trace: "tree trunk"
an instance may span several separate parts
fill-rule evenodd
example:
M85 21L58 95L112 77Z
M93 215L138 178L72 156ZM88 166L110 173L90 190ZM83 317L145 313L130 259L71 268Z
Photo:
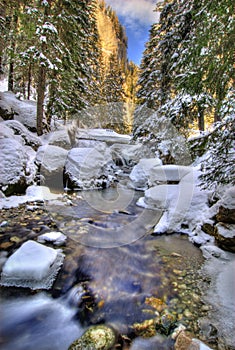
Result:
M203 108L199 106L198 107L198 127L200 132L201 132L205 131L205 127L204 114L204 108Z
M3 68L2 60L2 56L0 56L0 75L4 73Z
M31 72L31 63L30 61L28 71L28 75L27 90L27 97L28 101L30 99L30 95L31 81L32 77Z
M14 64L12 60L9 65L8 81L8 91L12 91L13 93L14 87Z
M43 121L44 107L44 103L46 84L46 67L42 65L40 65L38 78L37 95L37 132L38 136L42 135L43 133Z

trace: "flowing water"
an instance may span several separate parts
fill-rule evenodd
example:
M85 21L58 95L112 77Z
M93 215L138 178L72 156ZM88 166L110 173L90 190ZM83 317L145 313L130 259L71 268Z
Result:
M66 246L62 248L66 256L64 263L51 291L47 292L33 292L27 289L0 287L1 305L0 322L1 326L0 345L1 350L66 350L72 341L80 336L89 325L102 323L112 325L118 333L133 338L149 331L140 326L146 320L154 319L162 312L170 313L176 321L182 323L197 336L200 336L196 320L205 315L206 310L201 299L201 293L198 282L203 279L198 272L203 261L200 250L192 245L186 236L177 234L169 236L151 236L151 229L160 218L161 212L146 210L135 205L136 201L141 194L133 191L109 189L101 192L95 191L72 195L61 200L47 203L46 210L60 230L68 236ZM27 234L32 236L32 232L29 228L39 227L33 234L35 239L40 231L40 225L45 226L42 214L45 209L37 209L32 217L25 206L21 215L28 223L25 227ZM17 235L16 223L12 228L12 234ZM22 233L21 239L27 239Z

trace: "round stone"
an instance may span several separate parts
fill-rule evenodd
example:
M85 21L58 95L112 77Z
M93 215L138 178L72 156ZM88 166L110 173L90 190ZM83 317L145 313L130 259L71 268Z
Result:
M99 325L95 326L92 326L78 339L73 342L70 346L68 350L88 350L92 349L97 350L108 350L114 345L116 338L115 333L113 329L107 326L103 325Z

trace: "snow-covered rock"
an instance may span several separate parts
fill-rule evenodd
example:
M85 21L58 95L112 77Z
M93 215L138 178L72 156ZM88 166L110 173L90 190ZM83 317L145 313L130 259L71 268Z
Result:
M50 289L63 262L64 256L61 250L56 250L42 245L34 241L29 240L25 243L9 257L3 267L0 284L5 286L28 287L32 289Z
M160 159L156 158L148 158L150 159L142 158L144 159L140 159L139 163L133 167L133 168L129 176L131 181L129 182L129 186L138 190L144 190L149 187L148 186L148 182L149 174L151 169L159 166L162 165L162 161Z
M13 130L9 128L9 127L4 124L4 122L1 122L0 127L0 138L14 138L14 134Z
M26 190L26 194L25 196L27 200L27 202L49 200L54 200L61 197L63 195L59 194L56 194L51 192L49 188L45 186L41 186L31 185L33 186L29 186Z
M27 150L24 146L14 139L4 138L0 140L0 165L1 163L0 172L0 187L2 192L8 195L15 193L23 193L28 185L32 182L34 178L36 173L36 169L32 163L32 158L27 154Z
M110 181L112 177L112 169L114 165L109 149L105 147L101 147L97 148L74 148L69 151L65 166L65 176L68 182L70 187L81 189L103 188L108 186Z
M233 252L235 252L235 224L231 224L219 222L215 226L214 235L216 239L218 246L226 250Z
M61 197L63 195L52 193L48 187L32 185L33 186L29 186L26 190L26 194L21 196L15 196L15 195L8 197L0 197L0 209L4 209L15 208L17 207L21 204L31 202L35 202L39 201L40 202L45 201L56 200L56 199Z
M42 143L39 137L33 133L28 130L23 124L18 121L14 120L9 120L2 123L1 126L2 128L2 125L7 127L13 130L14 134L17 135L21 136L24 141L25 144L32 147L33 149L37 150L40 145L41 147Z
M208 217L208 213L209 209L208 204L208 194L198 186L197 182L198 172L192 172L183 177L179 184L175 185L157 185L145 191L145 196L139 199L138 205L148 208L160 210L165 210L160 220L154 230L155 233L180 232L190 233L199 228Z
M71 149L71 144L69 136L66 128L60 130L54 131L46 135L47 141L48 139L48 144L51 145L57 146L63 148L67 150Z
M36 162L39 166L41 179L44 185L55 188L62 189L64 188L63 183L63 173L66 160L68 153L68 151L60 147L51 145L45 145L40 147L39 148L36 157Z
M153 186L160 183L173 182L179 182L183 177L191 172L193 168L188 166L174 165L164 165L160 166L155 166L149 170L149 177L148 182L149 180L149 186Z
M5 93L0 93L0 107L3 105L4 108L8 107L8 111L12 111L11 112L15 120L19 121L20 122L24 125L31 131L36 131L36 102L32 101L22 101L16 98L15 94L11 92L3 92ZM9 119L13 119L13 118L6 118Z
M144 146L141 144L113 144L110 148L113 159L116 164L131 166L136 165L140 160L140 159L144 157L149 158L151 157L151 153L148 148Z
M4 120L9 120L13 119L14 115L14 111L13 110L5 98L5 95L2 93L0 93L0 115L3 119Z
M53 232L48 232L39 236L38 236L37 240L39 243L43 243L48 242L52 243L57 246L59 246L63 245L66 241L67 238L63 233L55 231L51 231Z
M130 142L131 138L129 135L125 135L119 134L112 130L106 129L86 129L78 128L76 134L76 141L77 143L79 139L87 139L91 140L104 141L109 144L120 143L124 144L128 144Z
M80 139L74 147L77 148L93 148L102 147L106 147L106 143L104 141L90 140Z
M176 201L177 201L179 195L180 187L177 185L160 185L152 187L145 191L145 194L144 201L147 207L151 209L161 209L165 210L169 207L171 202Z

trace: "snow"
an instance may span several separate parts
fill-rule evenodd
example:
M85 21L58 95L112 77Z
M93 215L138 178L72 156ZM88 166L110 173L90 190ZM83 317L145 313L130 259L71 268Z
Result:
M192 234L192 230L196 236L203 222L208 219L209 212L208 201L208 193L200 188L198 185L198 177L200 173L197 171L192 171L181 179L180 183L176 185L157 185L145 191L145 196L138 201L137 204L144 207L154 209L162 209L164 212L160 220L154 229L154 233L159 233L182 232ZM209 239L205 236L203 240L207 241Z
M14 133L8 126L3 123L5 122L1 122L0 127L0 138L14 138Z
M99 141L104 141L108 143L122 143L127 144L130 142L131 138L129 135L125 135L119 134L112 130L106 129L84 129L78 128L77 131L76 139L91 139Z
M235 224L231 224L220 223L216 224L217 233L221 236L225 238L235 238Z
M151 153L149 149L145 146L144 146L140 143L138 144L113 144L110 148L112 155L113 159L120 160L121 160L123 165L133 165L137 164L140 160L142 157L150 158Z
M42 143L40 139L40 138L33 133L28 130L23 124L18 121L14 120L8 120L1 123L1 128L5 126L13 130L16 135L20 135L24 141L26 145L28 145L36 149L43 144Z
M170 181L174 182L178 182L186 175L193 171L193 168L188 166L172 165L161 165L163 166L152 167L154 168L150 169L149 176L149 185L152 186L160 182L166 182Z
M53 173L54 172L59 172L63 175L63 170L66 160L68 153L68 151L60 147L51 145L45 145L40 147L39 148L36 157L36 162L41 165L41 170L43 173L43 175L48 175Z
M0 80L0 92L4 92L8 90L8 82L7 78L3 78L5 79Z
M32 131L36 131L36 102L34 101L25 101L27 100L22 101L16 98L16 95L11 92L5 92L0 94L0 104L4 103L7 106L14 111L14 119L20 122L27 127Z
M39 236L38 236L37 240L39 243L52 242L54 245L59 246L63 245L66 241L67 237L63 234L60 232L55 231L51 232L48 232Z
M210 244L205 244L207 245L202 245L200 248L202 252L205 259L209 259L218 258L225 260L227 260L227 253L218 247L214 245Z
M48 144L51 145L57 146L63 148L67 150L71 149L71 144L68 133L66 128L52 132L48 134L47 135L48 140Z
M71 181L75 183L78 188L89 188L102 186L102 182L108 180L110 177L109 173L112 166L114 166L111 155L110 150L103 146L96 148L74 148L70 151L69 151L65 166L65 172Z
M64 257L61 250L56 250L42 245L34 241L30 240L26 242L9 257L3 267L0 284L6 286L28 287L32 289L49 289L52 285L60 267L62 265Z
M129 186L138 190L145 190L147 187L148 180L149 174L151 169L159 166L162 165L162 161L160 159L156 158L151 158L147 159L143 158L144 159L140 159L139 163L133 168L129 176L131 181L129 184Z
M15 196L15 195L8 197L0 198L0 209L6 209L18 207L21 204L37 201L53 200L62 197L62 195L61 194L57 194L51 193L50 189L48 188L49 187L32 185L33 186L29 186L26 190L26 194L21 196Z
M210 283L206 292L203 297L203 301L210 304L212 308L210 312L207 316L207 322L217 329L218 333L218 337L226 339L226 345L230 348L234 348L235 338L234 326L235 312L234 285L235 285L235 259L234 254L224 251L216 247L205 246L201 248L203 252L211 250L212 254L207 259L203 267L202 274L210 278Z
M0 172L0 181L1 185L6 186L10 184L15 184L21 181L21 179L25 177L25 169L27 158L26 152L21 144L17 141L12 138L4 138L0 140L0 165L1 163Z

